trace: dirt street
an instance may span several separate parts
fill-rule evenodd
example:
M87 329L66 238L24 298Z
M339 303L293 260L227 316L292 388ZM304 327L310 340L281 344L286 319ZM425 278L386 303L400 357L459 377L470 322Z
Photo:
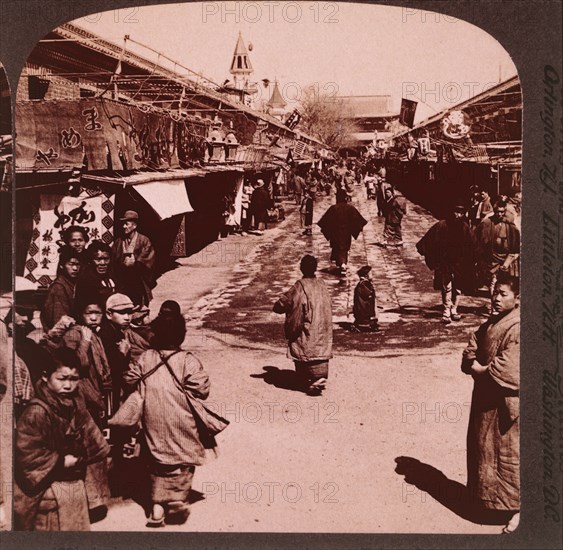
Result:
M352 244L349 278L339 278L330 271L330 248L316 225L312 237L302 236L295 205L286 200L286 220L267 230L264 235L232 236L212 244L160 278L151 308L154 315L164 299L177 299L189 322L186 346L200 358L213 381L209 404L232 423L219 437L219 455L195 471L193 509L186 526L167 526L164 530L209 531L431 533L500 533L501 525L483 525L464 518L465 442L473 380L460 372L460 356L470 331L484 321L485 298L462 298L462 321L445 326L441 323L440 293L432 289L432 276L414 246L435 219L412 203L403 225L405 245L401 250L378 247L384 222L376 215L374 201L366 201L364 187L356 187L354 203L369 221L361 237ZM319 273L332 291L334 323L334 357L330 363L329 385L321 397L310 397L293 389L293 364L286 354L282 317L272 312L273 301L299 277L298 261L306 251L319 258ZM374 334L352 334L347 330L357 269L366 263L372 265L381 331ZM142 508L132 500L115 499L105 520L93 525L93 530L145 530L145 519ZM315 222L332 202L324 196L315 202ZM396 471L398 457L414 459L400 461L407 478Z

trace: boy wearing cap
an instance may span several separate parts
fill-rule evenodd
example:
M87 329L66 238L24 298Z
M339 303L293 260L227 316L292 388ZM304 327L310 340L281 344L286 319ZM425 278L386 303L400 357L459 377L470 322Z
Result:
M122 392L124 388L123 375L128 368L131 360L139 357L149 346L146 340L130 328L133 314L138 308L129 297L123 294L118 293L108 296L105 307L105 317L98 334L103 344L110 369L112 386L111 405L112 410L117 410L121 401Z
M375 290L369 275L371 270L371 266L365 265L358 270L357 273L360 279L354 290L354 302L353 306L354 322L352 329L353 332L374 332L378 330L378 327Z
M132 210L128 210L121 219L123 232L123 237L116 237L113 247L113 259L116 278L119 286L126 289L134 304L148 306L152 298L151 288L154 288L154 279L155 251L149 238L136 231L139 219L138 213Z

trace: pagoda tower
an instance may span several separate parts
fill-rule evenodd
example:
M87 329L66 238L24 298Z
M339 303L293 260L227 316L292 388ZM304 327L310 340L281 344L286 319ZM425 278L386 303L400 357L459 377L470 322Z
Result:
M234 87L239 90L247 90L249 87L249 76L253 73L253 69L246 46L243 40L241 32L239 31L238 37L233 56L230 71L234 78Z
M285 108L287 104L284 100L280 91L277 80L275 80L274 87L270 98L266 105L268 109L268 113L277 118L283 119L283 116L285 112Z

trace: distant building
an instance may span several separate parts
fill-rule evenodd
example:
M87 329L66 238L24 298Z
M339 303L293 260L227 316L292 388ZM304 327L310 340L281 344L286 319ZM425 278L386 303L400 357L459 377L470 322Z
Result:
M287 103L285 102L279 89L278 83L279 82L275 81L273 90L270 98L266 105L268 114L281 120L282 120L285 114L285 110Z
M254 71L247 48L245 44L241 33L239 32L233 55L229 72L232 75L233 81L227 80L222 84L221 92L227 94L235 101L246 104L250 103L248 97L256 94L257 90L256 85L250 82L250 77Z
M334 99L342 101L344 110L357 128L357 131L352 133L347 144L347 148L354 149L370 145L375 138L385 141L391 137L390 126L393 120L398 120L400 113L392 111L390 95L363 95L361 96L339 96Z

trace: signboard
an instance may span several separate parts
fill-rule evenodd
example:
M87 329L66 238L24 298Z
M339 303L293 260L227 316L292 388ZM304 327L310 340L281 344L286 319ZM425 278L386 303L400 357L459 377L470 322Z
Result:
M202 143L208 131L205 124L172 117L162 112L156 112L133 105L128 105L108 100L85 98L73 101L50 101L16 102L18 140L16 146L16 170L21 171L69 169L82 166L85 159L89 170L130 170L144 168L164 169L178 166L184 161L203 157Z
M62 237L65 229L73 225L83 226L87 231L91 240L101 240L109 244L113 241L113 225L114 195L103 193L93 196L88 192L83 192L77 197L46 194L40 195L39 209L34 212L32 238L28 251L24 271L24 277L43 286L47 286L53 282L57 275L58 253L59 248L62 243Z

